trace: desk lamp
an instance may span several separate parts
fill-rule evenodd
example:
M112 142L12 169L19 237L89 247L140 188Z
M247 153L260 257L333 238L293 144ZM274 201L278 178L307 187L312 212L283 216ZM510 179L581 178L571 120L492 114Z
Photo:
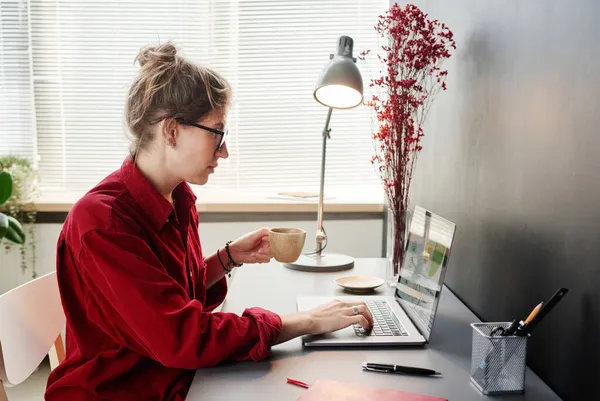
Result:
M361 75L356 65L356 58L352 57L353 45L353 39L347 36L342 36L338 39L336 55L330 54L330 61L322 71L318 79L313 95L318 102L329 108L323 132L319 199L318 208L318 224L316 236L316 248L314 252L303 254L296 262L284 264L286 267L296 270L319 272L327 272L351 269L354 265L354 258L340 254L322 253L327 244L327 236L323 224L324 183L325 175L325 163L327 139L330 139L330 131L329 124L333 108L346 109L358 106L363 101L363 84Z

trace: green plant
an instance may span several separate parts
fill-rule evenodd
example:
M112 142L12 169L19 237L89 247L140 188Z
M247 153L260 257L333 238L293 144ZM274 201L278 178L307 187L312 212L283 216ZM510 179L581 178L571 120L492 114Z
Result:
M24 244L25 240L25 234L22 226L19 221L12 217L0 212L0 239L6 238L9 241L19 244ZM12 193L12 178L10 174L2 171L0 174L0 205L3 205L10 197Z
M34 199L36 195L35 172L29 160L25 158L14 156L5 156L0 158L0 203L3 207L3 212L0 217L0 235L3 227L2 219L6 222L6 232L0 236L0 241L3 241L6 251L10 250L14 244L20 245L21 267L25 271L30 263L33 278L37 277L36 268L36 228L35 224L37 215ZM27 224L27 236L21 223Z

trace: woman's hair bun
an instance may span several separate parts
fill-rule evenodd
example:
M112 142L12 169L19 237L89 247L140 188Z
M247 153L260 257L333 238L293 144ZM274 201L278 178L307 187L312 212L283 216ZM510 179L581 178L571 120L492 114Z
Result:
M148 46L141 49L136 58L142 68L143 67L148 64L156 65L176 63L177 59L177 50L174 44L170 41L163 44Z

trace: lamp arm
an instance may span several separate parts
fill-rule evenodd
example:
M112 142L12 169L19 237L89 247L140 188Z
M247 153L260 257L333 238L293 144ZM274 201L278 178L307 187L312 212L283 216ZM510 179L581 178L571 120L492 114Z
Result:
M329 139L331 130L329 126L332 113L332 109L330 106L327 116L325 126L323 131L322 152L321 164L320 187L318 209L318 224L316 236L317 246L315 253L319 256L324 248L323 243L327 241L327 237L323 227L324 199L325 164L326 158L326 149L327 139Z

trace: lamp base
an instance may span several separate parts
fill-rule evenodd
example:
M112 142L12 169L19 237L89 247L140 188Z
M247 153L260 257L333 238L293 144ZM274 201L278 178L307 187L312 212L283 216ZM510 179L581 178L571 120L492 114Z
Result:
M291 269L295 270L313 272L334 272L352 269L354 266L354 258L349 256L340 254L323 253L320 255L301 255L297 261L293 263L285 263L284 266Z

